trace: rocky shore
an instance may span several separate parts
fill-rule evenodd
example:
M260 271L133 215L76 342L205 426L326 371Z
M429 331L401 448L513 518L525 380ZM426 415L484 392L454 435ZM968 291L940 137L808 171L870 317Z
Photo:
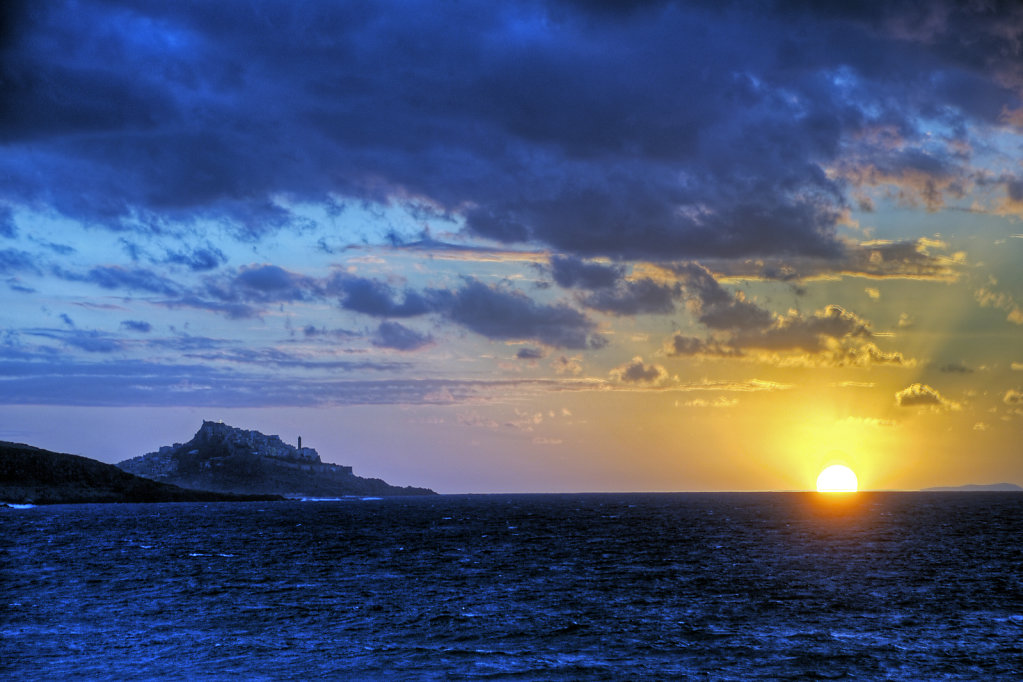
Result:
M170 502L275 500L284 499L276 495L243 495L187 489L133 475L111 465L77 455L54 452L24 444L0 441L0 502L16 504L53 504L111 502Z

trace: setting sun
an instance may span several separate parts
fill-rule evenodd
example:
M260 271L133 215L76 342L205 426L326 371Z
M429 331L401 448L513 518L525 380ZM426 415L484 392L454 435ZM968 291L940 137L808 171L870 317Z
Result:
M826 467L819 475L816 482L816 488L818 492L856 492L858 488L858 483L856 475L849 467L838 464Z

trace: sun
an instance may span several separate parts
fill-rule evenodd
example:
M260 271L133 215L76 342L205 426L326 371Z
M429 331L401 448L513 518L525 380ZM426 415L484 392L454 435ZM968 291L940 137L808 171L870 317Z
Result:
M847 466L837 464L826 467L819 475L816 482L816 488L818 492L836 493L845 492L856 492L858 488L858 481L855 473Z

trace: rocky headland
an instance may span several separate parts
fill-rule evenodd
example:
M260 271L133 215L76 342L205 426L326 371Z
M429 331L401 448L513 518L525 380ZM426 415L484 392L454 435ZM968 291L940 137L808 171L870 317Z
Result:
M184 487L243 494L276 494L292 497L336 497L366 495L383 496L436 494L427 488L393 486L379 479L355 476L351 467L322 462L316 449L302 446L300 437L297 447L287 444L278 436L233 427L222 422L205 421L189 442L165 446L154 452L120 462L116 465L127 472L155 480Z
M958 486L954 486L932 487L923 489L924 492L1023 492L1023 487L1012 483L1002 482L1003 483L985 484L970 484Z
M54 452L24 444L0 441L0 502L19 504L55 504L109 502L193 502L263 500L284 499L274 495L238 495L187 489L137 476L121 470L115 466L77 455Z

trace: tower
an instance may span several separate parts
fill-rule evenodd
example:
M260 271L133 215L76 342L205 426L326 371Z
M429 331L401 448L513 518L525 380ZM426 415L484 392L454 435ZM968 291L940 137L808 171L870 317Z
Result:
M302 448L302 439L300 435L298 438L298 449L301 450Z

